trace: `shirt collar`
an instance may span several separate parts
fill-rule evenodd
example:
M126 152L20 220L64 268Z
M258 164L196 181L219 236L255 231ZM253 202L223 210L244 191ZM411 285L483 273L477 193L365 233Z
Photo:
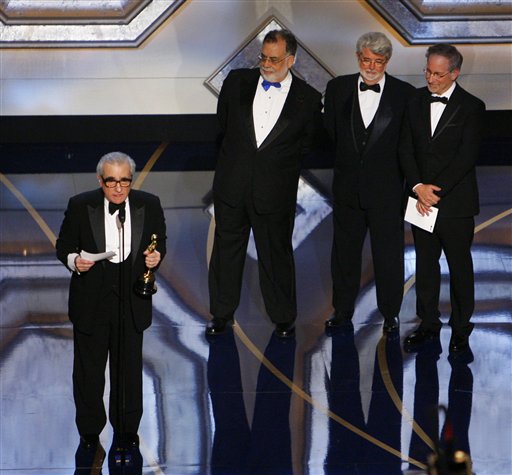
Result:
M432 94L430 95L433 97L445 97L449 100L456 86L456 82L454 81L448 90L445 91L442 95Z
M386 74L384 74L377 84L381 85L380 86L380 95L383 91L384 87L386 78ZM359 79L358 84L359 86L359 83L364 82L363 76L359 75Z
M106 213L104 214L109 214L108 207L109 209L109 203L108 199L104 196L104 209ZM125 201L126 205L126 207L129 207L129 197L127 197Z
M284 93L288 93L291 86L291 85L293 78L292 74L288 70L287 76L279 83L281 83L281 87L275 90ZM261 85L264 79L260 74L259 82L258 86L261 87Z

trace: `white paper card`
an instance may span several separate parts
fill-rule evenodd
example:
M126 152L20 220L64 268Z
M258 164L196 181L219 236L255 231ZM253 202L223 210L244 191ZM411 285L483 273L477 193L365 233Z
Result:
M80 252L80 256L81 258L96 262L105 259L107 259L116 255L115 251L111 251L100 253L95 253L97 254L86 252L87 251L82 251Z
M433 232L438 213L438 209L435 207L431 207L429 214L423 216L417 211L416 206L417 200L409 196L406 211L404 219L408 222L431 233Z

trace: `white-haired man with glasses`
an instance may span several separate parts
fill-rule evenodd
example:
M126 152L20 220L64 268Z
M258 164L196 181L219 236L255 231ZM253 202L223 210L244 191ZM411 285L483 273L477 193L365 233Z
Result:
M362 249L366 234L370 233L378 310L384 321L382 330L386 333L396 332L399 328L399 314L402 301L404 277L403 264L403 219L402 208L404 192L404 179L400 169L398 152L399 140L407 98L414 90L413 86L386 73L386 69L392 54L392 44L384 34L379 32L368 32L359 37L356 46L356 57L359 67L359 73L339 76L328 83L325 99L325 123L328 133L334 142L336 151L333 186L334 206L333 219L334 235L331 266L332 274L334 315L324 323L329 332L338 327L350 326L361 281Z
M249 236L252 228L258 255L260 285L267 313L275 326L276 336L287 338L294 336L294 323L297 316L294 261L292 243L298 181L303 157L311 146L317 123L321 121L321 94L291 72L297 49L297 42L292 33L286 30L273 30L266 34L258 59L259 68L232 70L225 79L219 96L217 114L223 135L213 183L213 192L216 226L209 273L210 311L213 317L206 330L206 336L214 336L223 332L232 321L240 298L243 270Z
M449 267L451 312L449 321L452 331L449 347L450 353L461 353L469 350L469 336L473 328L470 319L474 309L474 279L471 249L474 232L474 216L479 213L479 200L475 166L479 155L485 106L483 102L463 89L456 81L460 74L463 58L457 48L448 44L437 44L428 48L426 55L427 61L424 71L427 86L418 90L408 106L401 150L401 160L411 195L417 198L417 210L421 215L428 214L434 205L438 210L438 216L432 233L412 225L416 254L416 312L421 322L418 328L404 340L405 350L415 351L427 343L438 340L441 327L439 304L441 277L439 259L443 250Z
M148 269L157 269L166 252L166 226L160 200L154 195L131 188L135 164L129 156L118 151L103 155L97 166L98 189L82 193L70 198L56 245L58 258L72 273L69 292L69 317L73 325L74 345L73 390L76 409L76 422L80 437L80 447L85 450L95 450L107 419L103 401L106 363L109 359L110 379L109 418L114 430L115 443L127 447L138 447L138 429L142 414L142 344L143 332L152 323L152 296L142 296L134 291L135 281ZM118 353L120 347L124 347L124 395L119 380ZM110 251L116 253L112 258L97 261L85 258L84 252L95 254ZM151 252L147 250L153 234L157 234L157 249ZM121 328L119 319L123 319L124 343L120 341L119 329Z

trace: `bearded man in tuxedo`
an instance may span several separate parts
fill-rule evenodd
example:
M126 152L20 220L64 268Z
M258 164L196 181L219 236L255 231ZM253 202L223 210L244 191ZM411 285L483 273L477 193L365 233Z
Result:
M297 316L294 261L292 243L298 182L302 159L311 147L317 124L321 119L321 94L291 72L297 49L297 42L292 33L286 30L273 30L265 36L259 58L259 68L232 70L225 79L219 96L217 114L223 134L213 185L213 192L216 226L209 272L210 312L213 317L206 329L206 336L213 336L223 332L228 324L232 323L240 298L243 270L249 236L252 229L258 255L259 279L266 310L275 327L277 337L286 338L294 335L294 323Z
M325 100L325 126L336 147L333 187L334 205L334 236L331 261L334 315L325 322L327 331L351 323L360 286L362 261L362 250L366 235L370 234L378 309L384 320L383 329L387 334L399 330L399 314L402 302L404 278L403 249L403 216L404 180L399 161L399 140L407 98L414 90L413 86L388 74L386 69L392 54L392 43L383 33L371 32L361 36L356 43L356 56L359 66L359 73L337 77L328 83Z

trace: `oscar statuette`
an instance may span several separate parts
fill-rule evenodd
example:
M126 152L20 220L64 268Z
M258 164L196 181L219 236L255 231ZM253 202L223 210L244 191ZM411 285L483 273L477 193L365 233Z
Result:
M156 293L157 289L155 281L155 277L153 273L150 269L147 269L137 280L134 285L134 291L139 295L143 297L151 296ZM151 238L151 242L147 248L148 253L152 253L156 249L157 245L157 234L152 234Z

